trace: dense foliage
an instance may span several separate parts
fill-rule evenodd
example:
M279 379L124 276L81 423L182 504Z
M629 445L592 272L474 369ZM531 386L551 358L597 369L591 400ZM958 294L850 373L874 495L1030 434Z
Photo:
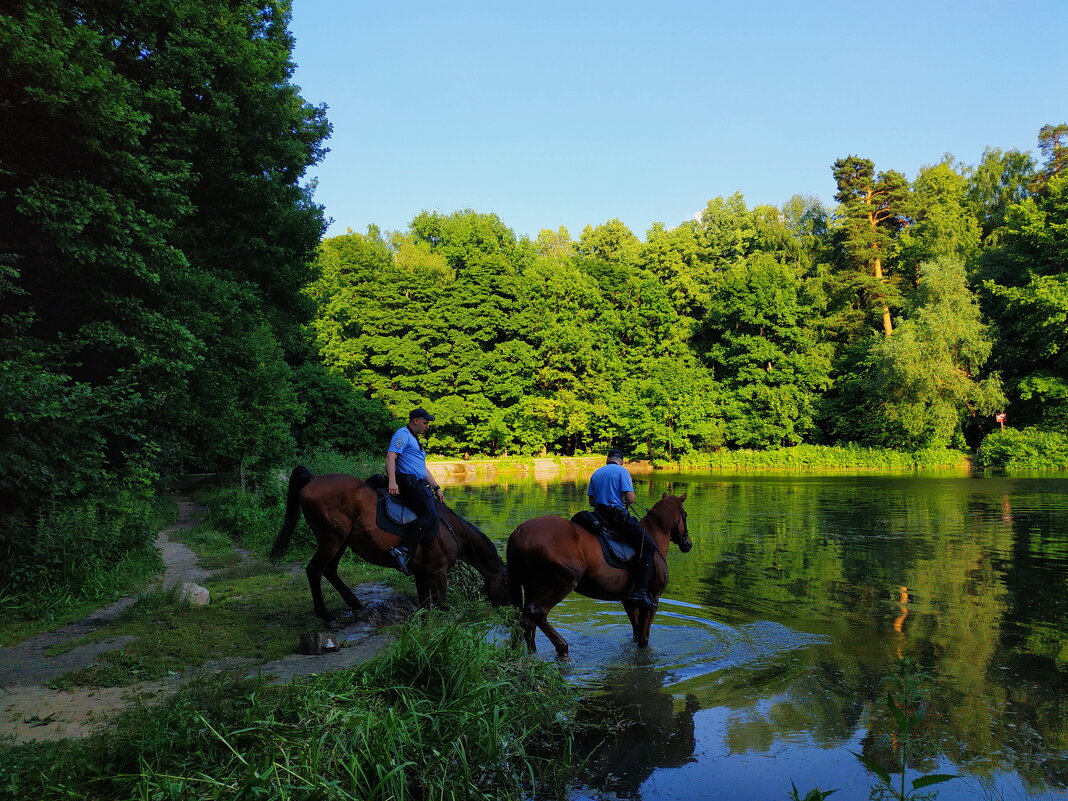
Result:
M401 232L348 233L321 241L325 219L304 173L322 157L330 124L293 86L288 0L15 1L0 12L0 298L0 604L55 589L85 595L93 577L151 542L149 501L160 479L180 471L231 470L253 477L307 449L377 450L396 417L421 404L438 415L430 450L447 456L573 454L614 444L658 460L692 459L730 449L844 444L909 451L976 447L1004 409L1014 426L1068 436L1068 228L1067 125L1048 125L1039 132L1040 162L1025 153L988 149L974 168L947 159L909 178L852 154L832 164L837 207L797 195L780 208L747 206L741 194L711 200L699 215L672 228L656 222L642 240L617 219L586 228L576 240L564 229L521 238L492 214L422 212Z
M799 196L782 206L748 208L741 194L712 200L699 215L672 228L655 223L642 241L616 219L584 230L576 241L564 229L542 231L535 241L517 237L497 216L470 211L419 214L404 232L349 233L324 240L320 253L321 276L308 290L317 307L314 329L325 363L360 392L398 413L421 403L438 415L430 448L445 455L573 454L613 444L655 459L679 460L730 448L768 449L801 444L843 444L900 449L974 448L996 426L992 414L1005 410L1015 424L1068 433L1068 177L1064 172L1066 126L1045 126L1039 136L1042 165L1025 153L987 150L976 168L947 159L921 170L914 180L853 155L831 166L839 190L835 209Z
M263 468L292 448L305 409L300 390L327 381L318 365L300 367L311 356L301 334L312 308L301 289L313 276L313 259L325 222L301 177L320 157L329 128L322 109L305 104L293 86L288 4L282 0L184 0L161 2L18 0L0 13L0 136L4 143L0 179L0 393L4 398L0 434L0 595L58 583L78 591L83 579L152 539L144 508L154 482L174 469Z

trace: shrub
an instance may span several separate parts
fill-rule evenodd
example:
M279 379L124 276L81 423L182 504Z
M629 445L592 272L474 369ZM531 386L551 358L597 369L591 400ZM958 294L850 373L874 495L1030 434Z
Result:
M1006 470L1068 470L1068 436L1059 432L1032 428L1023 429L1008 428L993 432L984 439L978 451L979 464L983 469Z

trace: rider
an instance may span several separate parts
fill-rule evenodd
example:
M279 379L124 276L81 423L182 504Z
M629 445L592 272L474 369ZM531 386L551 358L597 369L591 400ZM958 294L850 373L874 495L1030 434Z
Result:
M651 598L648 588L653 576L654 566L653 558L656 548L655 544L640 526L639 521L627 510L636 500L630 473L623 466L624 454L618 447L608 451L606 464L594 472L590 479L588 491L589 503L606 523L638 551L639 559L635 572L634 586L628 599L642 606L655 609L657 605Z
M400 543L389 551L400 571L407 576L410 572L407 565L414 547L436 535L438 516L434 498L444 503L443 491L426 466L425 450L419 441L419 436L426 433L434 416L420 406L411 411L407 425L399 429L393 434L386 456L386 469L389 494L400 496L404 503L416 513L416 519L410 524Z

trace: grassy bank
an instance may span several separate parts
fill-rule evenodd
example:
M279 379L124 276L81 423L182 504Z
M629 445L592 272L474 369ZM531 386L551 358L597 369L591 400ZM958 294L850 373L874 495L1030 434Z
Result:
M970 463L969 455L961 451L942 448L919 451L905 451L847 445L841 446L800 445L776 450L725 450L713 453L688 454L670 466L685 470L772 470L795 471L813 470L826 471L909 471L930 469L968 471Z
M423 612L401 629L396 643L360 667L279 686L228 677L213 677L190 687L155 708L130 710L106 731L87 740L17 746L0 750L0 799L241 799L437 799L561 797L573 771L569 729L574 698L556 668L521 651L489 642L490 620Z
M171 496L116 492L107 505L86 501L60 509L45 509L34 525L33 533L5 550L0 541L0 645L9 645L33 635L79 619L90 612L121 597L140 592L158 576L162 566L155 544L156 533L175 521L178 509Z

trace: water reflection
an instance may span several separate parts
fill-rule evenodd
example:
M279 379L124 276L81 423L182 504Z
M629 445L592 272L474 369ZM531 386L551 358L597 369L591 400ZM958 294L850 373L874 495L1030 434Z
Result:
M591 695L584 706L584 720L590 727L582 731L576 745L580 753L589 754L583 773L584 792L590 796L610 794L613 798L639 799L641 786L656 770L677 767L693 761L696 742L694 716L701 706L693 694L676 694L665 690L665 674L652 666L640 664L643 659L639 656L630 664L620 664L609 667L600 679L601 690Z
M665 492L686 492L693 551L669 553L670 582L645 654L635 650L621 606L572 597L553 612L572 645L572 661L563 669L599 703L619 703L621 727L595 752L585 796L611 798L610 791L627 798L785 799L791 786L839 788L834 800L867 799L872 779L848 751L859 750L889 764L892 727L881 704L880 680L903 654L914 658L934 677L934 689L913 766L917 771L946 770L966 777L939 787L939 798L1068 799L1068 478L956 478L884 476L652 476L636 478L639 501L645 503ZM521 521L545 512L568 515L584 507L584 480L453 488L449 500L501 540ZM629 731L648 746L634 747Z

